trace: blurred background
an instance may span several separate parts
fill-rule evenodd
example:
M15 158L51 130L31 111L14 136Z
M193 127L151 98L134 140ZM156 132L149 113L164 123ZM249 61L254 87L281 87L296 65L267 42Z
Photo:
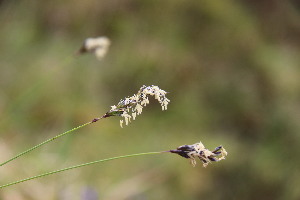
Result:
M298 158L300 141L300 1L260 0L228 0L216 1L206 0L194 1L172 0L157 1L145 0L102 1L94 0L36 1L32 0L16 1L0 0L0 7L0 137L0 158L1 162L47 139L102 115L121 99L137 92L142 85L156 85L169 92L168 97L171 101L167 111L162 112L159 104L152 98L140 117L122 130L119 125L120 117L113 117L100 121L53 142L0 168L1 185L16 180L73 165L126 154L174 149L181 145L202 141L209 150L223 144L229 154L226 160L202 168L200 161L194 169L186 159L172 154L166 154L122 159L73 170L5 188L0 191L0 200L34 200L38 199L53 200L86 200L107 199L114 200L187 199L191 200L202 199L300 199L300 162ZM106 57L100 62L93 54L79 56L75 54L87 37L108 36L112 43Z

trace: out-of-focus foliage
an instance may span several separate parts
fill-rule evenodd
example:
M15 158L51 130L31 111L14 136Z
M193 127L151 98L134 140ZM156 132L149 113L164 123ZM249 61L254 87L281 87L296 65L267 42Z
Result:
M120 160L75 170L20 184L0 191L0 199L72 199L89 200L98 199L217 199L300 199L300 162L298 158L300 141L300 5L298 1L265 0L219 1L204 0L196 1L171 0L157 1L143 0L103 1L95 0L9 1L1 0L0 5L0 131L0 159L4 160L50 137L102 115L122 98L134 94L141 86L154 84L167 91L171 102L166 112L162 112L158 103L151 103L140 117L129 126L121 129L117 117L106 119L65 137L0 168L1 184L67 166L113 156L150 151L168 150L184 144L192 144L201 140L209 149L222 144L229 154L226 160L203 169L200 165L193 168L182 158L167 154ZM112 44L107 56L100 62L92 55L79 56L75 54L85 38L104 35L110 37Z

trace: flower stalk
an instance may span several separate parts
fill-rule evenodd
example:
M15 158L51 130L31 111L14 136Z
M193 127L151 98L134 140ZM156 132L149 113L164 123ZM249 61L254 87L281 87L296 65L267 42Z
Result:
M214 151L210 151L204 147L204 145L200 142L192 145L185 145L181 146L174 150L155 152L151 152L132 154L114 157L98 160L69 167L44 173L39 175L34 176L16 181L6 184L0 186L0 189L31 180L39 178L58 173L73 169L91 165L108 161L124 158L134 157L138 156L149 155L164 153L174 153L191 160L192 165L195 166L196 162L195 158L198 157L202 162L204 167L205 167L212 161L219 161L224 159L227 155L227 153L225 149L221 146L217 147Z
M93 121L89 122L88 122L77 127L60 134L53 137L33 147L28 149L27 150L20 153L4 162L0 164L0 166L2 166L18 158L19 157L20 157L36 149L52 141L59 138L72 132L79 129L91 124L92 123L94 123L95 118Z
M35 146L24 151L9 159L4 162L0 163L0 167L26 154L44 145L61 137L71 133L86 126L96 122L102 119L107 118L113 116L120 116L125 118L126 126L130 122L131 116L135 119L136 115L140 115L144 106L150 103L149 102L148 96L154 96L158 100L162 107L162 110L166 110L168 103L171 101L164 96L168 93L162 90L157 86L142 86L138 92L138 93L132 96L120 101L116 106L110 106L113 107L100 118L96 118L91 121L72 129L55 136ZM122 128L123 119L119 122ZM130 110L131 109L132 113L130 116Z
M126 158L138 156L156 154L161 153L163 152L149 152L145 153L142 153L126 155L114 157L109 158L105 159L98 160L91 162L81 164L57 170L49 172L48 172L38 175L23 179L6 184L0 186L0 189L10 186L20 183L35 179L58 173L69 170L82 167L91 165L103 162L119 159L124 158Z

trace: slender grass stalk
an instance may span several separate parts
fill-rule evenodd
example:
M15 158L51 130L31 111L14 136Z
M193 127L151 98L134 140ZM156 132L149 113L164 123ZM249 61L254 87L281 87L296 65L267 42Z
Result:
M38 175L23 179L6 184L0 186L0 189L10 186L27 181L43 177L53 174L54 174L69 170L82 167L91 165L103 162L119 159L124 158L139 156L145 155L149 155L163 153L165 152L148 152L146 153L141 153L126 155L114 157L109 158L105 159L98 160L73 166L57 170L48 172Z
M53 171L48 172L38 175L30 177L16 181L6 184L0 186L0 189L20 183L54 174L73 169L91 165L102 162L104 162L118 159L138 156L165 153L172 153L180 155L180 156L185 158L190 159L192 165L195 166L196 162L195 158L199 158L202 163L203 163L203 167L207 167L208 163L222 161L220 160L224 160L227 155L228 154L226 150L221 146L216 147L213 151L207 150L201 142L191 145L184 145L180 146L176 149L172 150L156 152L151 152L132 154L114 157L98 160L69 167ZM98 121L100 119L94 119Z
M117 106L112 106L112 108L100 118L96 118L91 121L81 125L77 127L60 134L41 143L20 153L4 162L0 163L0 167L26 154L52 141L63 136L73 132L74 131L84 127L88 125L98 121L103 118L107 118L113 116L120 116L125 118L126 126L130 121L131 117L128 113L131 108L132 110L132 118L135 119L137 115L141 114L143 107L149 104L148 96L154 96L158 100L162 107L162 110L166 110L168 103L171 101L165 97L166 93L163 89L162 91L158 86L151 85L153 86L142 86L138 92L138 93L133 96L120 101ZM119 122L122 128L123 119Z
M72 129L55 136L39 144L20 153L4 162L0 164L0 167L18 158L19 157L24 155L44 145L52 141L68 134L73 132L77 130L93 123L100 120L101 119L105 117L100 117L102 118L95 118L95 119L91 121L81 125Z

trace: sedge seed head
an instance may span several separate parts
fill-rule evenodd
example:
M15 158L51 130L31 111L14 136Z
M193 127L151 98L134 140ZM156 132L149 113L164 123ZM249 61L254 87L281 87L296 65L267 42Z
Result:
M190 159L191 164L194 166L196 165L196 158L198 158L202 163L204 168L205 167L210 163L213 162L217 162L224 159L227 155L228 154L226 150L221 146L216 147L213 151L206 149L202 142L201 142L190 145L183 145L174 150L170 150L171 153L175 153L185 158Z

